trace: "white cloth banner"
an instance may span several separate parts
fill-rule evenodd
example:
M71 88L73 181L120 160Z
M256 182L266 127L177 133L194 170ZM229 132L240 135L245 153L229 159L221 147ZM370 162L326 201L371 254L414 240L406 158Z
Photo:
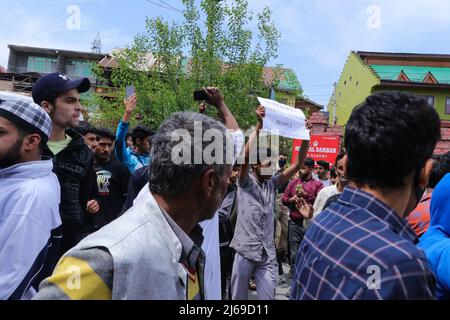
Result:
M265 109L265 115L263 123L263 129L278 135L294 139L310 140L310 134L308 129L306 129L305 116L301 110L282 104L276 101L258 97L259 102Z

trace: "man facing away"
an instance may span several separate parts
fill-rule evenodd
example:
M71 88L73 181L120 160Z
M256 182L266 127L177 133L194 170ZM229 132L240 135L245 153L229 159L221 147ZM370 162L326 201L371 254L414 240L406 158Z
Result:
M22 100L4 102L0 104L0 300L9 299L30 299L36 292L40 281L50 275L56 263L61 239L61 220L59 214L60 188L56 175L52 172L53 166L51 159L42 159L42 152L51 132L51 121L46 112L37 105Z
M427 185L432 166L432 154L440 135L440 119L435 109L428 104L426 99L405 93L395 92L383 92L371 95L360 105L353 110L345 129L346 152L346 175L350 183L337 200L313 220L306 233L297 255L291 294L291 299L317 299L321 300L348 299L433 299L435 290L435 280L424 253L415 246L418 240L414 232L404 218L417 206Z

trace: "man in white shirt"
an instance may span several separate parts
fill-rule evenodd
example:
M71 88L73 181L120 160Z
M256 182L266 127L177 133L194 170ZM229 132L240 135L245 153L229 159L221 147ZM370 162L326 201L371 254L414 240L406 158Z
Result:
M304 227L306 228L313 219L321 212L325 209L325 205L330 198L339 194L342 192L346 184L346 178L344 172L344 159L343 159L346 154L345 152L341 152L337 157L335 161L335 168L337 176L337 182L335 185L331 185L324 188L319 192L313 206L314 210L312 219L304 220Z
M318 160L320 161L317 161L317 172L318 180L321 181L324 186L325 187L332 186L331 181L329 177L330 165L328 162L322 160Z
M36 104L23 100L3 101L0 105L0 299L30 299L36 292L40 281L51 274L55 265L61 237L61 220L59 215L60 187L56 175L52 172L53 164L51 159L45 160L41 159L43 149L48 140L51 130L51 120L47 113Z

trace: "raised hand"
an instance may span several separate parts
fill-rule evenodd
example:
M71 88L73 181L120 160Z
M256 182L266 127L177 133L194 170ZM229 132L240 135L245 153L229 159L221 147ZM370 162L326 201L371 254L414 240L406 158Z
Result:
M199 113L204 114L206 112L207 108L207 104L204 102L202 102L199 106Z
M256 110L256 114L258 121L258 122L262 124L263 123L263 119L265 116L265 109L264 107L260 105Z
M215 87L208 87L203 89L207 97L208 97L206 101L208 104L213 105L218 108L222 106L224 103L224 99L219 89Z
M132 94L128 99L124 99L125 108L125 112L131 114L135 108L137 104L137 99L136 94Z
M298 212L304 217L302 218L309 219L313 217L313 215L314 210L313 206L309 205L303 198L298 198L298 199L295 204Z

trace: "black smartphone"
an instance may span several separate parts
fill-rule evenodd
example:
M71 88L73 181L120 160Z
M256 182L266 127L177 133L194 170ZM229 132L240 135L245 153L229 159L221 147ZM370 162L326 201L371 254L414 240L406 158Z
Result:
M196 101L207 100L208 98L204 90L197 90L195 91L194 92L194 100Z
M135 87L133 86L127 86L126 89L126 99L127 99L135 93Z

